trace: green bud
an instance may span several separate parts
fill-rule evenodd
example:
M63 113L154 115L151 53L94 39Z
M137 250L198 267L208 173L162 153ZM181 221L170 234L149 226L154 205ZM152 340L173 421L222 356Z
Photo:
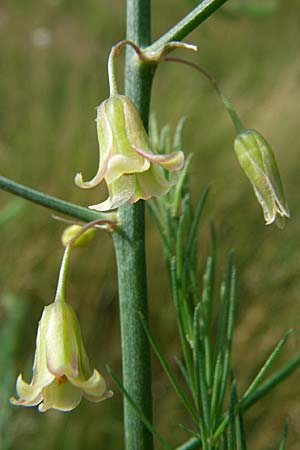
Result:
M80 230L81 230L82 226L74 224L69 226L63 231L61 239L63 246L66 246L69 242L72 239L77 235ZM87 245L94 237L95 233L95 228L89 228L82 234L78 237L73 245L73 247L78 247Z
M263 209L264 217L267 225L272 223L276 220L277 225L281 228L284 226L284 217L290 217L289 207L285 199L283 187L278 168L273 151L268 143L261 134L254 130L248 129L243 129L238 134L234 143L234 149L240 164L250 181L253 187L256 196Z

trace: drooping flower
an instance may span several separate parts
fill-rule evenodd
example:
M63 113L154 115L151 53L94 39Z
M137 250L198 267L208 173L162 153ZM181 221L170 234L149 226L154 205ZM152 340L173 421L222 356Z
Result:
M168 154L156 154L151 150L149 140L138 112L136 108L129 98L123 95L114 94L101 103L97 109L97 115L96 122L100 153L98 173L90 182L84 182L80 173L75 176L75 183L82 188L91 188L97 185L104 179L107 184L109 195L108 200L89 207L95 210L104 211L116 208L127 202L133 203L141 199L146 200L153 196L161 196L167 193L172 185L177 181L177 171L183 166L184 160L183 152L179 151ZM171 172L167 178L165 170Z
M256 196L263 209L264 217L267 225L273 223L276 219L276 223L281 229L284 225L284 217L290 218L289 208L285 198L283 187L280 175L273 151L268 143L261 134L254 130L250 129L242 129L235 138L234 148L240 164L252 185Z
M111 391L107 390L105 381L101 375L95 368L92 372L83 344L78 319L72 307L63 301L57 301L45 307L39 324L36 342L36 349L33 370L33 376L30 384L24 382L21 373L17 380L16 388L19 398L10 400L14 405L31 406L38 406L39 411L43 412L53 408L62 411L70 411L78 405L82 396L95 403L106 399L113 395Z

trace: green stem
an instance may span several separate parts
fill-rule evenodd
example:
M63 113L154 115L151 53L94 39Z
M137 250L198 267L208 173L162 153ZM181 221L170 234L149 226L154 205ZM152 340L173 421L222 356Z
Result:
M147 48L147 51L154 52L160 48L164 45L171 41L178 41L184 38L215 11L223 5L227 0L202 0L194 9L179 22L173 27L159 38L153 44Z
M0 188L30 201L51 209L76 218L85 222L101 218L114 219L116 214L110 213L105 214L87 209L89 208L82 207L43 193L39 191L26 187L0 175Z
M202 448L201 445L201 439L196 437L195 438L191 438L191 439L175 449L176 450L198 450Z
M232 121L237 133L238 133L246 128L242 123L239 117L234 109L232 104L222 91L216 79L208 72L204 68L200 66L196 63L181 58L173 57L164 57L163 61L175 62L184 64L193 68L199 72L207 78L214 88L221 99Z
M59 274L56 293L55 298L55 302L65 302L65 290L67 275L71 252L72 248L76 246L78 238L82 235L88 230L99 224L105 224L109 226L110 232L116 227L116 223L109 220L107 221L104 219L96 219L80 227L80 228L71 239L69 239L66 245L61 264Z
M138 56L140 60L141 61L145 60L142 52L139 47L135 45L132 41L126 39L119 42L114 46L111 49L108 60L108 75L109 83L110 95L117 95L118 93L117 83L115 71L115 60L118 55L120 50L126 45L129 45L135 52Z
M135 204L126 204L119 208L119 217L121 232L113 234L117 261L120 314L123 382L124 387L136 405L144 414L147 420L152 421L151 368L149 343L140 319L140 314L147 319L147 293L144 230L144 202L140 201ZM149 109L151 86L153 74L151 66L144 63L137 58L133 58L133 50L128 48L126 54L125 91L138 108L145 126L147 127ZM137 46L142 47L150 44L150 0L127 0L127 38L134 42ZM124 399L125 450L153 450L153 440L152 435L130 404L128 400Z
M115 59L118 52L117 50L116 52L116 47L112 47L112 48L109 55L108 62L108 74L109 84L110 96L118 94L117 84L115 70Z
M55 302L65 302L65 289L67 274L72 246L71 244L68 244L65 249L62 260L60 268L55 298Z

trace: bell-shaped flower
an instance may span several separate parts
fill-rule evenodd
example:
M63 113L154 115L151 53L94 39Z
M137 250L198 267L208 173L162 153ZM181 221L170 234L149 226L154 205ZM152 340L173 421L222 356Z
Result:
M234 148L240 164L250 181L252 185L257 198L263 209L264 217L267 225L272 223L276 220L277 225L281 228L284 226L284 217L290 217L289 208L285 198L282 182L274 154L268 143L261 134L254 130L248 129L242 129L238 134L234 143Z
M97 130L100 152L99 167L96 175L90 182L84 182L80 173L75 176L75 183L82 188L91 188L97 185L104 179L107 184L109 195L108 199L101 203L89 207L95 210L104 211L116 208L127 202L133 203L141 199L146 200L153 196L161 196L167 193L172 185L177 181L177 172L184 164L184 153L180 151L167 154L156 154L151 150L149 140L138 112L136 108L129 98L123 95L113 94L99 105L96 118ZM171 173L166 177L166 171Z
M39 411L43 412L49 409L56 409L62 411L70 411L78 405L83 396L93 402L98 402L110 397L113 393L107 390L105 381L101 375L95 368L92 372L82 341L79 324L76 314L70 305L62 301L58 301L45 307L39 324L36 342L36 349L33 370L33 377L30 384L24 382L21 373L17 380L16 388L19 398L11 398L11 403L24 406L38 406Z

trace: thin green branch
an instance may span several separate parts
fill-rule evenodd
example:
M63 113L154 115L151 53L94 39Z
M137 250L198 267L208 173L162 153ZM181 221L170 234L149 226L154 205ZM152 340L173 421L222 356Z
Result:
M202 447L198 447L201 446L201 439L196 437L194 438L192 438L188 441L176 448L175 450L200 450L198 449Z
M246 439L244 427L244 426L243 416L240 410L236 415L235 420L235 432L236 446L236 450L247 450ZM238 401L238 398L236 386L235 387L235 393L236 401Z
M237 399L236 400L236 395L235 380L232 380L231 388L230 389L229 410L228 415L229 419L228 420L227 441L227 450L233 450L234 448L234 431L235 411L235 407Z
M196 208L195 214L193 220L190 231L186 247L186 253L187 257L190 257L192 251L193 245L194 244L196 239L199 222L201 218L204 206L209 192L210 187L209 185L204 188L204 189L201 196Z
M168 363L161 350L160 349L158 344L147 323L142 315L140 314L141 321L150 343L161 365L169 379L175 391L185 407L197 425L197 416L186 395L183 390L179 384Z
M283 430L281 443L279 449L280 450L285 450L286 440L287 440L288 428L288 422L287 418L284 425L284 429Z
M224 347L224 353L223 370L222 379L220 387L220 403L219 407L221 413L223 406L226 390L227 383L229 372L231 356L232 345L234 324L234 320L236 300L236 271L234 266L231 266L230 277L230 292L228 293L229 297L227 326L225 346Z
M282 338L264 364L242 398L238 403L235 408L235 412L241 411L247 409L246 404L247 401L250 400L252 395L255 396L255 390L258 386L268 369L269 369L285 343L288 337L292 330L289 330L283 338ZM214 440L221 436L228 424L229 417L228 413L226 413L221 423L217 429L214 434Z
M185 331L183 316L182 294L179 290L177 277L176 266L176 259L174 256L170 262L169 271L170 269L171 287L173 300L175 305L178 324L178 328L182 347L183 354L189 382L189 386L194 397L194 389L193 368L190 350Z
M154 200L153 199L149 201L148 200L147 205L148 209L153 220L156 226L162 240L166 254L168 259L171 259L172 255L170 244L162 225L160 219L160 217L158 209L155 204Z
M281 350L290 334L291 334L292 330L289 330L279 342L273 351L267 359L253 381L248 388L244 394L241 400L243 402L247 400L254 392L261 381L263 377L267 371L271 366Z
M292 374L295 370L300 368L300 355L295 355L288 363L278 370L270 377L258 387L256 391L248 398L243 402L241 410L243 411L248 410L254 404L269 393L271 391L279 384Z
M243 403L239 402L237 412L243 412L247 410L251 407L275 388L279 384L292 374L296 369L299 369L300 365L300 355L297 354L286 364L281 368L274 373L271 377L261 384L253 394ZM177 450L198 450L201 444L201 440L198 438L192 438L180 446L175 449ZM226 428L228 421L228 414L223 420L222 427L222 431Z
M224 4L228 0L203 0L188 14L180 21L168 31L155 41L152 45L147 48L147 51L154 52L169 42L174 41L179 41L186 37L190 33L196 28L207 18L214 12Z
M47 195L41 192L15 182L5 177L0 176L0 188L6 191L26 199L32 202L53 210L73 217L86 222L101 218L111 219L115 219L115 213L109 213L105 214L88 209L60 199L52 196Z

